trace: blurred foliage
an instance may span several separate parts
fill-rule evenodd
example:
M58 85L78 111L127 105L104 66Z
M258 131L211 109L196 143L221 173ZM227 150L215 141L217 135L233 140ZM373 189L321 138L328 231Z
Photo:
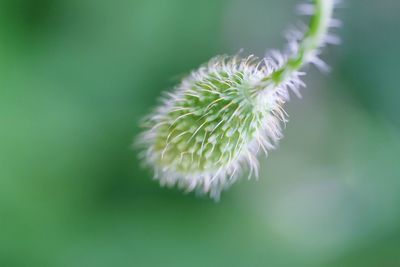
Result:
M400 56L397 52L400 2L392 0L371 1L348 0L338 14L346 25L339 31L344 45L326 49L326 58L333 68L332 74L322 75L312 69L302 100L295 99L287 106L291 117L279 150L272 152L268 159L263 159L262 177L257 181L242 181L224 194L220 203L159 187L151 178L151 172L140 167L136 150L131 148L132 140L139 130L139 121L156 103L161 91L170 88L184 75L216 54L237 52L244 47L244 54L254 52L261 57L268 47L281 47L283 43L280 33L291 22L295 22L293 7L299 0L207 0L199 1L177 0L118 0L114 1L84 0L1 0L0 6L0 266L97 266L363 266L400 266L400 129L397 73Z

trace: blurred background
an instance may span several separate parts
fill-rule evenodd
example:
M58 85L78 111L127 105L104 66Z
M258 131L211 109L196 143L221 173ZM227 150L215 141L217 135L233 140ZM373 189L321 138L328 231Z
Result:
M58 267L147 266L330 266L400 266L400 127L399 52L400 2L395 0L347 0L336 16L344 21L344 27L338 31L344 44L324 50L324 58L333 67L330 74L322 74L310 67L302 100L293 97L287 108L291 117L279 149L262 159L261 178L257 181L243 179L223 194L220 202L161 188L152 179L151 171L141 168L131 142L139 131L138 121L154 107L162 91L172 88L182 76L217 54L235 54L243 47L245 55L253 53L261 57L268 49L284 47L282 32L299 19L293 9L301 0L120 0L110 1L88 0L0 0L0 266Z

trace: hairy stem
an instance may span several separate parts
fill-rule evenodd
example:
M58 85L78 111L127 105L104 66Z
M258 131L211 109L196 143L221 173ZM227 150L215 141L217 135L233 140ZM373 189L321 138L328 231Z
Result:
M268 81L278 85L286 80L292 73L297 71L307 64L317 51L318 48L324 43L324 39L327 33L332 15L334 6L334 0L313 0L314 4L314 11L310 21L309 28L299 45L298 51L290 57L284 65L263 79L263 81Z

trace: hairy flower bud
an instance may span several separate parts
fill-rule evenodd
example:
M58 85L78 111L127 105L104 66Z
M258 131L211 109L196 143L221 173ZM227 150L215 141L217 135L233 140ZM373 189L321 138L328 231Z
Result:
M162 184L173 185L177 183L188 191L195 189L209 193L216 198L222 189L234 182L240 169L245 165L250 166L251 173L258 173L258 163L256 155L261 148L267 152L281 136L279 120L274 114L279 114L280 118L284 120L284 114L281 110L283 99L275 93L268 96L260 97L266 84L261 88L260 81L271 72L272 68L266 65L266 61L261 60L251 57L244 59L237 57L216 57L207 64L184 79L180 85L164 99L163 104L153 115L148 118L145 124L147 128L141 139L147 145L146 158L147 162L156 168L156 173L163 173L159 178Z

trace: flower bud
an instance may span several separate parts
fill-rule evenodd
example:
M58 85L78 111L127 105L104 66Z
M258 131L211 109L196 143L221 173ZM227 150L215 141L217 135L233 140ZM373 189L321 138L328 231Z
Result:
M244 59L237 57L216 57L183 80L175 89L164 98L163 103L144 123L146 129L141 138L141 142L146 145L145 161L155 169L156 177L164 185L178 185L188 191L196 190L217 198L222 190L234 182L243 167L249 166L251 173L258 174L258 163L256 155L261 150L268 151L281 136L279 120L273 113L281 110L280 104L284 102L278 94L266 94L267 84L262 85L261 80L268 75L272 68L265 61L250 57ZM281 116L284 120L283 112L278 112Z

